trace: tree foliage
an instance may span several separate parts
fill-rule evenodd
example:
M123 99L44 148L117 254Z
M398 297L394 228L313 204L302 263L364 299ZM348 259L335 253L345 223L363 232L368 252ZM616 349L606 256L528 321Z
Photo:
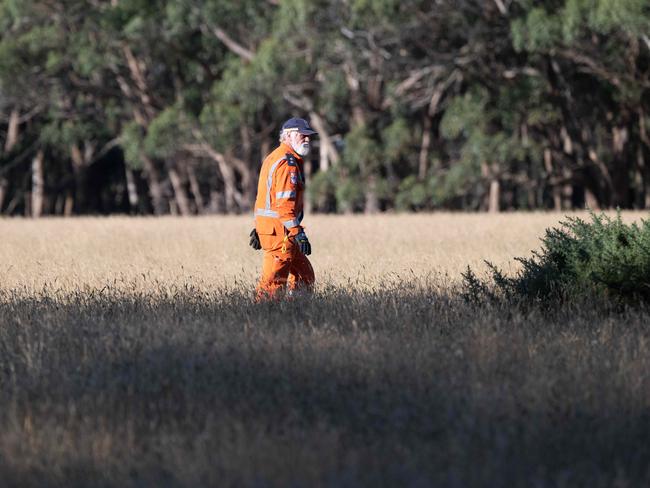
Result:
M650 206L650 8L645 0L580 0L404 1L282 0L229 2L218 0L102 1L68 0L59 2L0 0L0 211L7 214L123 212L188 213L249 211L254 200L259 163L277 141L277 129L288 116L306 116L320 133L307 169L313 210L329 212L454 209L485 210L549 208L645 208ZM43 162L30 164L39 154Z

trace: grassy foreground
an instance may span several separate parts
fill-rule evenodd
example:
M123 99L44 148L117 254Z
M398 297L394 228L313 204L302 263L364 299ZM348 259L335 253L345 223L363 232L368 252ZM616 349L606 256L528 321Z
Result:
M313 219L314 265L323 278L314 299L261 305L251 303L251 289L260 256L245 248L248 219L26 221L1 221L4 278L0 290L0 486L638 486L650 483L650 309L614 311L599 303L576 304L549 311L466 304L459 296L456 270L485 258L502 264L536 246L536 237L560 215L500 216L498 222L473 220L476 216L438 216ZM359 239L374 228L379 236L369 241Z

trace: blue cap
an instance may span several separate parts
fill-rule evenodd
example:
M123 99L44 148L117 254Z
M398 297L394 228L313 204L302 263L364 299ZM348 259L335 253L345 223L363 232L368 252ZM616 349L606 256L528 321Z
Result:
M297 130L300 134L305 135L312 135L318 133L312 129L309 124L305 119L299 118L294 117L287 120L282 126L282 131L289 130Z

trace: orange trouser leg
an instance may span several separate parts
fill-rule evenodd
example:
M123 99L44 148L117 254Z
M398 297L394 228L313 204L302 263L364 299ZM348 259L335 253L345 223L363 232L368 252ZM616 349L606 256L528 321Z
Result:
M276 299L282 296L287 288L291 291L299 289L311 291L315 279L313 269L309 261L291 241L284 241L284 237L260 235L260 239L264 252L262 275L257 287L257 300Z
M298 251L292 259L289 273L287 286L290 291L302 291L311 292L315 281L315 277L313 269L309 260L305 255Z
M257 299L259 300L279 298L284 292L290 270L290 260L283 256L277 251L264 251L263 267L261 277L257 287Z

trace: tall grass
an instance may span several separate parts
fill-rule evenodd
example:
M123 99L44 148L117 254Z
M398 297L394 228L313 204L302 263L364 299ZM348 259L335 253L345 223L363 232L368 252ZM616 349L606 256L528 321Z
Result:
M0 486L640 486L650 482L650 393L650 310L643 308L610 310L605 303L574 302L553 310L509 308L502 303L474 305L461 299L454 267L484 258L507 264L507 254L524 255L553 215L503 216L499 225L478 222L461 215L406 217L423 237L408 248L401 218L367 219L313 219L314 263L323 278L313 298L255 305L251 291L260 255L234 247L244 245L248 223L245 219L48 221L40 225L24 221L0 221L9 242L20 243L20 236L33 235L32 243L10 251L23 258L1 264L6 271L0 294ZM446 246L446 257L436 262L423 242L445 247L443 232L465 243L477 237L484 245ZM486 240L486 229L503 228L503 236L519 236L520 243ZM386 242L354 240L373 227ZM339 247L343 264L324 266ZM379 259L383 249L393 251L386 256L398 271ZM411 268L419 253L427 267ZM237 262L220 261L229 248ZM344 243L340 241L351 228L360 230ZM340 229L338 235L321 233L323 228ZM26 276L33 269L43 269L43 276Z
M251 217L204 217L189 219L112 217L95 219L0 220L0 287L40 290L47 285L49 289L76 291L84 288L123 287L146 289L200 282L203 288L218 289L240 285L247 287L254 285L261 265L261 255L248 247L248 234L253 223ZM448 274L453 280L469 266L480 271L486 258L507 272L514 256L528 255L531 249L538 248L545 228L556 224L562 216L557 214L504 214L495 216L447 213L432 215L388 215L369 218L362 216L309 216L306 220L308 234L313 247L312 261L319 281L352 288L379 283L389 275L407 281L412 277L425 278L432 274ZM643 214L627 213L623 217L628 220L637 218Z

